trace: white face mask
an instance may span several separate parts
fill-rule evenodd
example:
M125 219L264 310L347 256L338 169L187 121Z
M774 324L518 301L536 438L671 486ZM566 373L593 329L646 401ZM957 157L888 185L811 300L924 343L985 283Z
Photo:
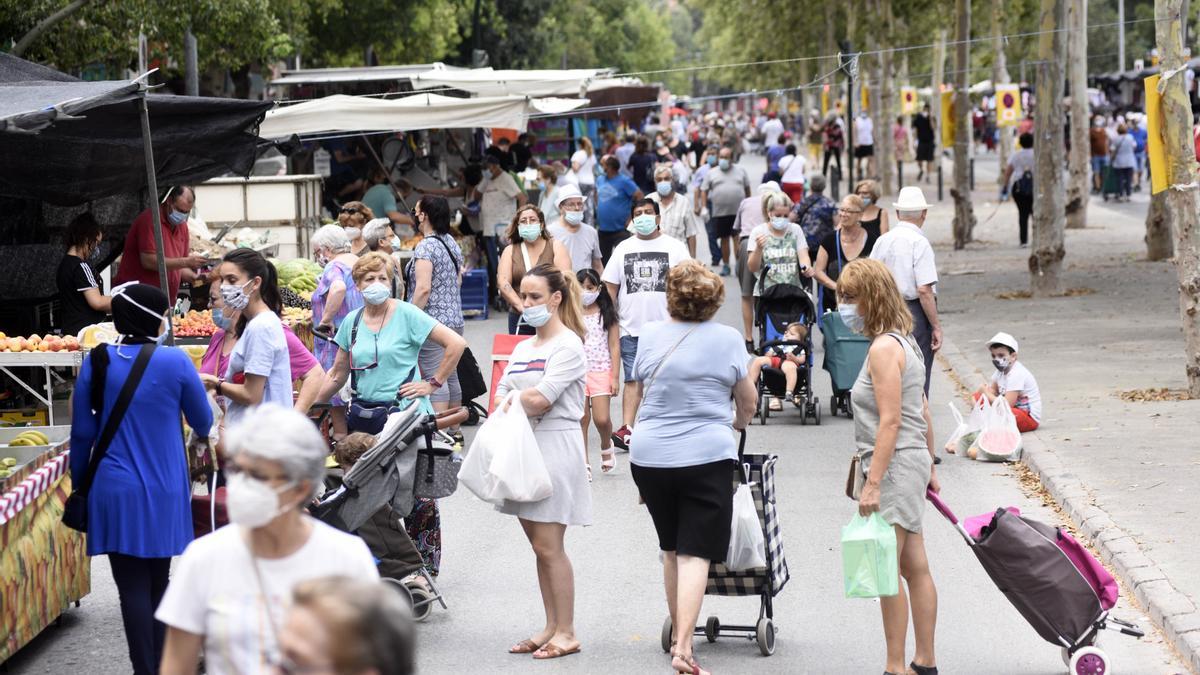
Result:
M838 305L838 309L839 315L843 322L849 329L855 333L862 334L865 327L865 323L863 317L857 313L856 305L852 303L843 303Z
M279 501L279 493L288 489L290 485L276 489L264 482L241 473L237 473L228 476L226 483L226 507L230 522L251 529L262 527L269 523L283 511Z
M582 291L582 304L585 306L589 306L593 305L596 301L599 295L599 291Z

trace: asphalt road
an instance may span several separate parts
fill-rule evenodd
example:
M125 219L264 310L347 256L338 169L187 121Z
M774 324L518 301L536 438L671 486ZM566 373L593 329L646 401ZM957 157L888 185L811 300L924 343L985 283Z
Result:
M464 490L442 502L444 554L440 586L450 606L448 612L438 608L419 628L420 672L666 673L671 667L658 642L666 611L655 535L648 514L639 504L624 454L617 475L600 476L597 439L592 431L594 526L569 530L567 546L575 568L577 629L583 652L558 661L531 663L528 656L508 656L506 648L541 627L542 617L532 553L515 519L499 514ZM821 426L802 426L794 408L749 429L748 450L777 454L778 509L791 581L775 600L778 645L772 657L761 656L754 642L726 637L711 645L699 638L695 655L704 667L720 673L879 673L884 663L884 644L877 602L843 598L839 545L840 528L853 516L854 506L842 493L852 442L852 422L828 416L829 379L824 371L815 370L813 383L824 408ZM1065 671L1058 648L1042 641L995 587L952 527L930 508L924 518L928 551L939 593L938 660L942 673L1060 673ZM93 562L93 593L6 665L10 673L129 672L115 591L104 559ZM944 498L963 517L1010 505L1046 522L1056 522L1054 512L1023 493L1012 469L950 456L939 467ZM1186 673L1129 595L1123 595L1113 614L1139 623L1148 633L1141 641L1110 632L1100 640L1119 673ZM723 623L753 623L758 617L758 599L706 597L702 617L717 615ZM951 381L935 367L932 394L936 434L940 443L950 430ZM492 334L504 330L503 316L468 323L466 335L486 371ZM730 277L719 320L738 326L737 283ZM761 157L743 160L752 175L761 175Z

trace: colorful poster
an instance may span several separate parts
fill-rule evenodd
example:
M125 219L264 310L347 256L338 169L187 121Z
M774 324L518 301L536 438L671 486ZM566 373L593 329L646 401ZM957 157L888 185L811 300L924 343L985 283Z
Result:
M941 91L941 113L939 121L941 125L941 139L943 148L948 148L954 144L955 136L954 93L952 89Z
M861 110L866 111L870 111L870 101L869 90L866 84L864 83L861 88Z
M917 92L915 87L905 86L901 88L901 114L906 116L916 114L917 110L918 98Z
M1016 126L1022 117L1021 100L1021 94L1019 86L1015 84L1000 84L995 86L996 98L996 108L997 126L1002 127Z
M826 84L822 86L821 95L821 115L823 120L827 115L829 111L830 84Z
M1144 78L1145 98L1145 120L1147 135L1147 154L1151 183L1151 194L1157 194L1167 189L1169 180L1168 171L1168 163L1163 135L1163 114L1160 95L1157 89L1160 78L1159 74Z

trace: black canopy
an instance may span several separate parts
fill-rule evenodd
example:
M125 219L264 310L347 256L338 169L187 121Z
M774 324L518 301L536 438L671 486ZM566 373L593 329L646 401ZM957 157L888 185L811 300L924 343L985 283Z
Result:
M138 192L146 187L146 171L138 105L143 85L136 81L87 82L0 52L0 195L30 197L61 205L78 204L120 193ZM255 159L257 125L272 102L150 94L147 99L158 184L169 185L192 183L227 173L248 175Z

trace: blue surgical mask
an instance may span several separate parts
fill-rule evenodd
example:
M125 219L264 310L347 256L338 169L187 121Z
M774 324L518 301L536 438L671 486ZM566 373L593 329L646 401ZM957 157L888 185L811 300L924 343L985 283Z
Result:
M540 237L542 232L541 225L537 223L530 224L522 223L518 223L518 234L525 242L531 242Z
M874 200L870 197L861 197L864 206L868 206L872 205L873 201Z
M229 330L231 324L231 320L221 309L215 309L212 313L212 321L217 327L223 330Z
M583 221L583 213L574 211L563 211L563 217L567 223L575 226L580 225Z
M378 305L389 299L391 295L391 290L384 283L376 281L370 284L361 293L366 303L373 305Z
M174 226L177 226L187 221L188 217L187 213L172 209L170 213L168 213L167 218L170 224Z
M791 221L786 217L772 217L771 221L771 225L773 229L779 232L786 230Z
M671 193L673 188L673 185L671 181L662 181L656 183L656 190L660 196L664 197Z
M730 160L726 159L720 159L718 163L721 170L728 170L730 167Z
M642 214L634 218L632 224L636 233L643 236L647 236L653 233L658 227L655 216Z
M852 303L843 303L838 306L839 315L845 325L852 331L862 335L865 326L863 317L857 313L856 305Z
M707 160L707 164L710 166L714 166L718 163L717 161L717 157L713 156L709 156Z
M545 325L550 319L552 315L546 303L525 308L522 313L522 320L526 324L536 328Z

